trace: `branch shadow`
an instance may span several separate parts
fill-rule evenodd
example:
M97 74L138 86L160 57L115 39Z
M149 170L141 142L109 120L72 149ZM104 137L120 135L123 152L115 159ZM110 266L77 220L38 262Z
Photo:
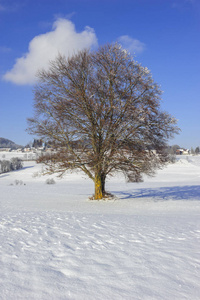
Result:
M134 190L130 192L117 191L113 193L119 196L122 200L127 199L151 198L153 198L154 201L158 201L162 200L166 201L170 200L177 201L179 200L200 201L200 185L194 185L192 186L176 186L172 187L150 188L145 188Z

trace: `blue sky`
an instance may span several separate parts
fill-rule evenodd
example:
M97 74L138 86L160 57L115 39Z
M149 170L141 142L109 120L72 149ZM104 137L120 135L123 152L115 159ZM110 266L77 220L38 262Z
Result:
M164 92L161 107L178 119L178 124L182 132L168 143L175 144L188 148L200 146L200 12L200 0L33 0L0 0L0 137L8 138L19 144L25 145L34 138L25 131L27 127L27 117L33 116L33 89L35 82L35 72L40 68L47 67L49 60L54 58L58 52L68 55L78 50L88 47L95 48L106 43L118 41L134 55L136 60L144 66L149 68L155 81L159 84Z

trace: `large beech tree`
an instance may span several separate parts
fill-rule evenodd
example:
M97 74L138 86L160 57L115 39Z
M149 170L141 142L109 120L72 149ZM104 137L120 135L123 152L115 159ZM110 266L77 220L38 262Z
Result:
M175 118L160 110L161 91L153 79L148 69L141 66L118 44L111 44L99 48L96 52L85 50L67 59L63 56L58 56L56 60L50 63L48 70L41 70L38 74L39 81L34 90L34 106L35 114L33 118L28 119L30 133L35 134L51 144L56 150L54 154L42 156L39 161L46 164L50 173L57 172L63 173L67 170L81 169L94 182L95 188L94 199L101 199L106 196L105 187L105 182L107 175L112 175L119 171L124 173L125 177L130 181L140 181L142 174L152 175L155 169L166 163L167 157L164 151L168 139L178 132Z

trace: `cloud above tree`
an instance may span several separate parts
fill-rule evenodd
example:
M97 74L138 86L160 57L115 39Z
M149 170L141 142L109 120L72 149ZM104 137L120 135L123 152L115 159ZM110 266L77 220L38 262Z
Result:
M38 70L42 68L47 68L50 61L55 59L58 54L64 54L65 56L69 56L75 53L79 50L92 47L97 46L97 38L95 33L93 29L89 27L85 27L85 29L81 32L77 32L73 23L67 19L59 18L53 24L51 31L37 36L32 39L29 44L28 52L21 57L17 59L12 69L5 73L2 79L21 85L30 84L34 84L36 81L36 75Z
M123 48L127 49L130 53L133 53L138 54L144 51L145 47L145 44L136 39L134 39L131 37L127 35L123 35L118 38L119 43L123 46Z

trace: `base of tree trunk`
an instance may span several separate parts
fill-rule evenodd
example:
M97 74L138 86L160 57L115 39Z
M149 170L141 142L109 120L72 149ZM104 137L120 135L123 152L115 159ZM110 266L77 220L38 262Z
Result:
M107 192L106 192L102 195L104 196L100 199L95 199L95 195L94 195L90 197L89 196L89 200L93 200L97 201L104 200L105 201L109 200L113 200L117 197L112 194Z

